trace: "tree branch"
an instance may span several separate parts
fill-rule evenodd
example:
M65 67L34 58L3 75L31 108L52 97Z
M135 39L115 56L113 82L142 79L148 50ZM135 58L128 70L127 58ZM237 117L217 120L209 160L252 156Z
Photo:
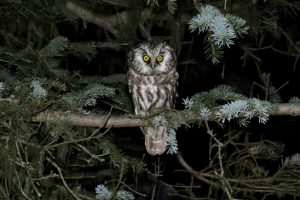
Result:
M73 12L80 17L85 21L95 24L106 29L110 32L117 38L119 38L119 27L127 21L127 12L124 11L120 13L117 14L119 15L102 16L96 15L87 9L84 8L71 1L67 1L65 5L66 8Z
M115 14L107 15L102 15L96 14L87 9L86 9L75 2L71 0L68 0L65 4L65 8L69 10L79 17L88 22L94 24L107 30L117 38L124 38L124 32L128 31L127 25L133 26L133 23L131 17L132 14L128 10L119 12ZM173 23L176 21L185 24L189 21L192 16L189 14L181 14L180 18L176 20L168 13L152 13L152 9L147 7L142 7L138 9L135 9L135 13L139 11L139 13L135 14L134 23L137 23L139 28L141 32L145 37L149 39L150 35L149 30L145 26L147 20L150 19L155 20L158 18L162 20L169 20L167 21L174 20L169 23Z
M269 114L275 116L289 116L287 115L294 116L300 116L300 104L292 103L282 103L278 104L272 104L271 110L270 110Z
M92 127L105 127L107 128L112 127L116 128L123 127L137 127L149 125L146 121L141 118L138 118L134 116L117 116L101 114L89 114L73 113L69 113L57 111L46 111L48 112L43 112L38 114L33 120L35 122L43 122L54 123L65 122L75 126Z
M109 115L99 114L89 114L71 113L56 111L46 111L48 112L43 112L34 117L33 122L44 122L53 123L66 122L70 124L75 126L94 127L105 127L107 128L112 127L116 128L123 127L140 127L147 126L151 125L151 118L145 118L134 116L116 116L108 114ZM270 115L275 116L300 116L300 104L280 103L282 104L273 104L269 113ZM198 122L203 120L200 115L195 115L194 111L188 110L184 112L175 110L173 114L180 115L185 119L187 123L191 123ZM211 116L216 116L213 112ZM213 118L209 120L214 120Z

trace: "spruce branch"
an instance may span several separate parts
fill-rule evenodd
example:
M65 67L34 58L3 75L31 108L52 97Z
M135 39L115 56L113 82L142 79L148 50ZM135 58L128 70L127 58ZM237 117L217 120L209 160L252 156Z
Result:
M216 43L214 41L212 37L212 36L209 35L207 38L206 43L204 48L204 52L206 56L206 60L211 60L211 61L214 65L220 63L221 59L223 59L224 49L223 47L218 47Z
M48 94L46 90L41 86L40 82L36 80L32 80L30 84L30 86L32 89L31 93L30 93L32 97L36 98L37 99L44 99L46 98Z
M39 55L45 57L49 57L60 56L64 55L61 53L68 47L69 43L68 39L67 38L62 36L58 36L53 39L44 47L39 51Z
M96 199L103 200L104 200L115 199L111 197L113 197L113 193L104 185L103 184L99 184L95 189L96 193ZM133 200L135 199L132 193L121 189L121 190L116 191L116 196L114 197L118 200Z
M167 4L169 12L173 14L174 14L176 9L177 9L177 4L176 0L168 0Z
M295 103L300 104L300 98L295 96L291 98L290 97L289 103Z
M212 36L215 44L220 48L226 46L229 48L230 46L234 44L233 39L237 37L233 28L229 23L227 18L223 17L217 17L216 19L211 22L211 26Z
M202 92L201 93L197 93L190 98L185 99L182 104L184 104L186 109L191 109L197 111L199 111L205 107L209 106L209 108L218 106L217 101L221 101L226 102L237 100L242 100L247 99L247 97L235 92L234 92L233 88L227 85L220 85L208 91Z
M296 153L298 154L295 154L290 157L285 158L284 162L283 160L283 165L284 167L288 167L294 165L300 165L300 153Z
M268 119L269 115L268 112L270 104L269 102L264 102L257 99L250 99L248 100L236 100L226 104L221 107L217 113L216 113L218 118L224 123L225 119L229 121L232 119L236 118L240 119L244 119L244 122L240 124L244 125L249 124L246 122L256 116L258 117L259 121L259 122L264 124Z
M98 98L102 98L104 97L111 98L115 96L115 89L101 84L90 84L82 90L78 92L74 92L68 93L62 96L61 99L62 103L72 109L78 110L80 112L86 112L84 109L89 106L95 106Z
M111 199L111 193L108 189L107 187L102 184L98 185L97 185L96 189L95 187L96 195L96 199L108 200Z
M223 51L224 47L230 48L234 44L234 40L239 36L246 34L249 28L246 24L245 20L232 14L225 15L217 8L211 5L203 5L199 10L199 14L193 17L189 22L189 28L191 32L198 30L198 34L203 32L207 32L205 51L206 58L212 61L213 64L219 64L223 56Z
M178 152L178 146L176 136L176 131L174 129L170 129L172 130L169 130L169 133L167 137L167 154L174 154Z

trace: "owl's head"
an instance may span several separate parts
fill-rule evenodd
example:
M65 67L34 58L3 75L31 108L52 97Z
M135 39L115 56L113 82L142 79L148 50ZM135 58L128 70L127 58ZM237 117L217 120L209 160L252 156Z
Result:
M128 63L129 67L138 73L142 75L158 75L162 74L167 73L176 67L177 62L174 50L168 45L164 42L156 41L151 41L149 42L141 43L134 49L129 52L128 57Z

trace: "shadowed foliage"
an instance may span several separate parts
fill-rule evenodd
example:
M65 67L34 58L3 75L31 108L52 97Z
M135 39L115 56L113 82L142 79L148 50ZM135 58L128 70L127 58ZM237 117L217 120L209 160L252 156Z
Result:
M294 0L211 1L141 0L1 0L0 8L0 199L65 199L118 199L122 200L145 199L251 199L291 199L299 197L300 151L295 130L299 129L299 72L300 38L299 19L300 1ZM156 109L146 117L135 116L127 83L127 53L139 43L148 40L164 40L175 49L178 62L179 83L176 109ZM149 156L145 150L143 133L135 126L145 126L150 124L156 126L167 126L169 130L167 153L161 156ZM95 127L97 120L102 121Z

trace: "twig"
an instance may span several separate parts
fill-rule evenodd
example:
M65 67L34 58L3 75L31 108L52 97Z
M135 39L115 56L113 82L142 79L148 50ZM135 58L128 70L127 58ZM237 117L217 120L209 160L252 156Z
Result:
M80 200L80 199L68 186L62 174L60 167L54 162L48 158L45 159L50 162L57 170L60 176L63 183L66 188L72 195L76 200Z
M26 193L23 191L23 186L22 188L19 175L19 171L18 173L15 169L14 172L16 176L19 186L19 188L21 192L25 199L30 200L32 200L32 198L28 197Z
M27 171L28 176L30 180L31 184L34 189L34 190L39 198L43 197L42 196L42 195L37 188L34 183L30 173Z
M127 189L136 194L143 197L147 197L147 195L145 194L143 194L137 191L129 186L123 181L119 182L123 185L122 186L126 187ZM121 181L119 179L116 181Z
M198 172L193 169L184 159L181 154L181 153L178 152L176 155L176 157L180 164L189 172L195 176L198 176Z
M207 177L216 179L216 177L217 176L206 173L202 173L198 172L191 167L185 160L182 156L180 152L179 151L176 155L176 158L178 161L186 171L190 173L198 179L208 184L209 185L216 187L220 187L221 186L216 183L218 182L212 181L206 178ZM205 174L206 176L206 177L204 176Z
M59 146L62 146L68 144L78 143L87 141L95 139L98 139L104 136L110 129L111 128L107 128L105 131L97 136L93 136L100 130L98 128L97 130L93 132L93 134L85 138L78 139L74 139L59 143L53 144L53 142L49 144L48 143L45 147L46 149L49 148L55 148Z
M205 123L207 130L207 132L213 139L217 144L218 148L218 157L220 169L220 173L219 175L217 171L215 171L215 174L219 177L221 182L223 186L223 189L230 200L234 200L234 199L231 194L232 194L232 189L230 184L226 179L224 176L224 171L222 159L222 147L224 146L223 143L218 140L213 133L213 132L209 126L207 119L206 121L205 119Z

